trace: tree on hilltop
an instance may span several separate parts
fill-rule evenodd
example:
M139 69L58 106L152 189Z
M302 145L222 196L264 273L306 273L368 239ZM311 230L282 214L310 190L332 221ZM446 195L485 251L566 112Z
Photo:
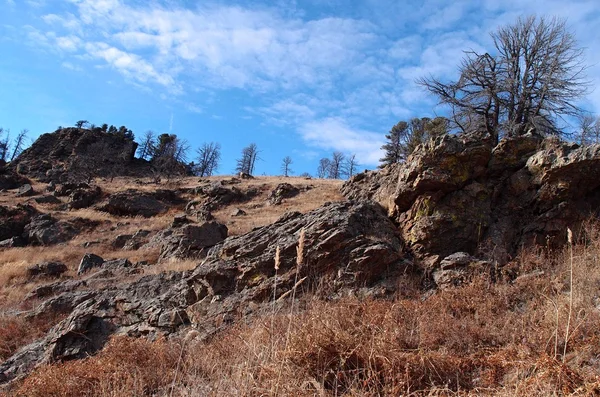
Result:
M460 76L458 80L445 83L431 76L417 81L427 90L438 97L440 103L451 107L453 124L462 131L476 131L484 129L496 143L501 136L515 136L524 134L532 128L544 133L562 134L559 121L566 116L578 116L583 111L575 102L587 93L589 84L584 75L586 68L583 64L583 50L578 46L573 34L568 31L565 19L530 16L525 18L519 18L514 24L501 27L491 34L495 49L495 54L467 51L459 67Z
M197 159L198 163L195 167L195 174L201 177L211 176L215 173L218 168L221 157L221 147L219 143L211 142L209 143L204 143L201 147L197 149Z
M400 121L390 130L389 134L385 135L387 141L381 148L385 153L383 158L381 158L379 168L382 168L388 165L404 162L417 146L428 141L428 140L448 133L449 128L447 119L443 117L437 117L433 119L424 117L422 118L414 118L409 121Z
M283 158L282 163L281 169L284 174L285 177L287 177L294 172L291 170L290 166L293 162L291 158L292 157L287 156Z
M256 144L253 143L244 148L243 148L241 157L237 160L236 171L247 174L252 175L254 172L256 160L259 160L258 156L259 152Z

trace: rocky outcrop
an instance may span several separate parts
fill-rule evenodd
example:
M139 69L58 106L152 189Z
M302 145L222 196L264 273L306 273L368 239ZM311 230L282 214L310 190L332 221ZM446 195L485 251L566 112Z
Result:
M533 133L523 136L502 140L495 148L490 142L475 136L463 135L448 135L418 147L405 164L375 173L359 174L343 185L342 190L347 197L373 198L388 209L389 214L399 226L403 239L411 252L421 258L424 266L438 266L441 259L457 251L483 255L499 263L505 263L521 246L532 242L558 244L563 242L567 226L575 230L578 223L598 210L600 203L600 146L581 147L550 138L545 140Z
M44 181L63 181L71 179L85 179L90 177L103 176L150 174L150 166L146 164L144 171L135 166L134 155L138 145L134 141L100 131L75 128L64 128L51 133L43 134L33 143L31 147L22 152L19 157L9 164L10 168L22 175Z
M24 235L29 243L32 245L40 245L47 246L65 242L76 236L79 232L78 228L68 222L58 221L49 214L45 214L34 217L29 224L24 227Z
M19 238L24 234L25 226L30 223L32 218L38 214L37 210L33 207L29 205L18 205L14 207L10 207L0 206L0 241L18 237Z
M268 200L271 205L278 205L282 203L284 199L290 198L294 197L300 193L300 189L288 183L282 183L277 185L275 189L269 194Z
M44 290L39 288L35 295L41 297L59 293L31 311L29 315L56 310L69 315L51 330L45 337L19 350L16 354L0 365L0 384L27 374L38 364L81 358L100 350L111 335L152 336L168 335L188 326L194 327L205 338L242 317L273 308L273 296L280 304L290 297L294 287L299 298L305 287L323 296L341 293L346 289L355 291L376 289L382 293L393 293L396 283L385 283L388 278L395 280L411 264L403 258L401 241L394 226L380 206L372 202L360 203L347 202L327 205L308 214L290 213L271 225L259 228L243 236L229 238L212 248L207 258L192 271L144 276L131 283L115 283L99 290L89 290L86 282L76 280L52 284ZM297 245L304 234L302 260L298 266ZM274 265L277 246L280 250L280 266L276 276Z
M201 258L205 256L209 249L221 242L227 237L228 231L226 226L214 221L210 221L199 225L191 224L184 224L183 226L171 228L157 234L153 239L155 244L161 247L159 261L163 261L171 259L180 259Z
M151 217L167 211L168 207L160 199L156 198L154 194L130 189L113 194L105 201L101 203L96 207L98 210L119 216L135 216L140 215L144 217Z
M22 176L17 173L12 169L8 167L4 164L0 164L0 190L11 189L15 189L31 182L28 179Z

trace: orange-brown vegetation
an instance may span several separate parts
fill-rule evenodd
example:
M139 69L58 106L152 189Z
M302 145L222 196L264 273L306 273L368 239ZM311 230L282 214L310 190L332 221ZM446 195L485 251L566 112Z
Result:
M300 302L303 309L290 314L288 307L237 326L204 342L193 341L193 330L182 340L152 342L122 338L113 339L108 348L96 356L83 361L41 367L25 380L15 392L18 396L227 396L231 395L328 396L433 395L545 396L560 395L587 396L600 395L600 291L600 233L589 226L581 243L558 252L530 248L500 271L478 276L463 286L441 291L428 292L411 283L393 300L361 300L350 297L330 302L314 301Z

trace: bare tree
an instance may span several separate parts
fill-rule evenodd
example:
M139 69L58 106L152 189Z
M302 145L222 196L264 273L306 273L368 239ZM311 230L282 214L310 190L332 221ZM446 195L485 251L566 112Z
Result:
M355 174L357 169L359 165L357 160L356 158L356 154L351 154L353 155L348 156L345 162L344 168L348 178L350 178Z
M12 154L10 157L10 161L12 161L23 151L23 147L25 143L25 140L29 131L27 129L23 129L17 136L13 141Z
M573 135L573 139L581 145L587 145L600 143L600 117L596 117L590 114L582 114L578 119L578 127L577 131Z
M293 174L293 170L291 170L290 166L293 162L291 158L292 157L287 156L283 158L282 163L281 169L284 174L285 178L289 176L289 174Z
M219 143L209 142L211 143L204 143L201 147L197 149L197 156L198 164L196 168L196 175L203 177L208 176L212 176L214 172L218 169L219 162L221 158L221 147Z
M259 152L256 144L253 143L246 147L242 149L242 157L237 160L236 171L251 175L253 174L255 167L256 160L259 160L258 154Z
M156 136L154 132L148 129L144 134L138 148L139 158L146 160L152 159L153 154L156 149ZM105 123L102 128L104 129L104 126L108 127Z
M485 129L497 143L501 135L521 135L533 127L544 133L562 133L558 120L566 116L576 116L582 113L575 101L587 93L589 84L584 75L586 67L582 63L583 50L578 46L572 33L567 30L565 20L556 18L549 20L543 17L530 16L526 18L519 18L515 24L502 27L491 34L497 55L479 54L473 51L468 51L459 68L460 76L458 81L444 83L432 77L422 78L418 82L439 98L440 103L451 106L454 124L463 131Z
M0 128L0 161L6 161L10 148L10 131L9 129L5 130L1 127ZM1 137L4 132L5 136L3 140L2 137Z
M329 168L328 177L332 179L341 179L344 173L344 163L345 157L343 153L337 151L333 153L331 160Z
M317 177L320 178L326 178L329 173L330 163L331 165L331 160L327 158L324 158L320 159L319 164L317 171Z
M83 128L85 126L89 124L90 123L86 120L80 120L76 122L75 125L76 128Z

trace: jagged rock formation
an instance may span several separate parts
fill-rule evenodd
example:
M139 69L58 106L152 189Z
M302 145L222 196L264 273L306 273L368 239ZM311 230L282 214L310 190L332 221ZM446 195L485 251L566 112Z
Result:
M546 139L536 135L528 135L504 140L494 147L490 142L475 136L463 135L448 135L419 147L403 166L378 173L359 174L343 185L342 192L348 197L376 200L387 208L392 219L397 223L409 250L422 259L425 266L435 266L446 256L459 251L482 255L503 264L523 245L535 242L542 244L559 244L564 242L567 227L574 229L577 224L599 210L600 198L600 146L581 147L552 138Z
M149 175L150 167L146 162L135 160L134 155L137 148L137 142L99 131L75 128L64 128L51 133L43 134L27 149L16 159L9 164L10 169L15 170L22 175L46 182L53 181L65 181L71 179L82 179L99 176L134 175Z
M386 279L394 280L411 264L403 259L402 244L394 226L380 206L372 202L358 203L348 202L327 205L308 214L290 213L271 225L259 228L243 236L231 237L212 248L206 260L193 271L145 276L129 284L114 284L98 289L91 288L93 276L98 280L108 263L100 264L100 275L91 274L82 280L70 280L39 288L33 296L44 297L57 293L28 314L34 317L43 311L53 310L68 314L67 318L54 327L45 337L23 348L0 366L0 384L28 373L37 364L84 357L100 349L111 334L144 335L162 335L175 332L183 326L192 326L205 336L210 335L242 316L272 307L270 301L274 298L284 301L297 280L305 280L297 289L300 296L304 286L313 289L324 296L339 293L345 289L374 294L393 293L393 284L385 284ZM296 251L300 234L304 228L305 233L303 261L298 267ZM280 247L281 257L275 292L275 253ZM130 266L112 266L113 275Z

